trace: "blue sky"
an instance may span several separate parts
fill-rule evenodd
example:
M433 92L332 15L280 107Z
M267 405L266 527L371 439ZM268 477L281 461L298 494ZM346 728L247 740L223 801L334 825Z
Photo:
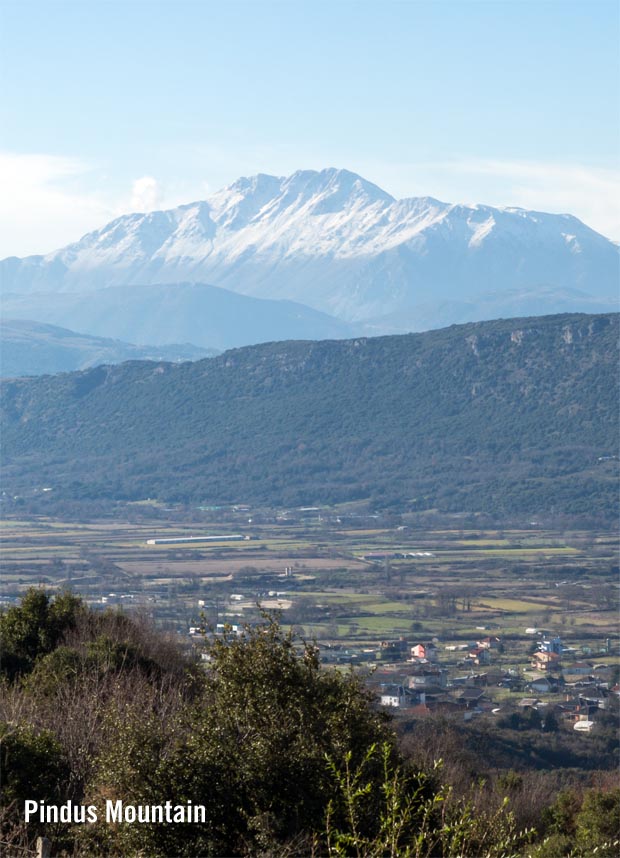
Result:
M479 202L572 212L606 235L620 240L620 62L620 6L616 0L448 0L268 2L199 2L152 0L1 0L0 179L5 189L0 206L0 256L47 252L126 211L170 206L202 197L239 177L261 171L284 175L300 168L343 167L359 172L396 196L430 195L454 202Z

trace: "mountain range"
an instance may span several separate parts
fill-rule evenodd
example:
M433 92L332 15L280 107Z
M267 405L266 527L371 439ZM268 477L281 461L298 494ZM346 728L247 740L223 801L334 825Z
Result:
M299 171L286 178L262 175L244 178L200 201L169 210L122 216L63 249L41 256L5 259L0 264L6 315L67 326L86 333L159 344L174 340L219 348L269 339L338 337L423 330L457 322L524 314L572 311L600 312L618 309L619 247L572 216L479 205L453 205L428 197L398 200L353 172L333 169ZM258 300L294 302L296 306L262 308L275 321L268 331L254 323L259 305L247 306L250 323L240 336L237 321L218 322L221 341L197 339L199 320L207 329L222 294L197 288L205 284ZM302 307L323 315L306 324L305 334L294 327ZM164 299L167 308L158 321L153 306ZM157 293L135 287L157 286ZM104 327L96 321L107 315Z
M31 497L46 486L46 504L84 500L157 498L192 503L320 504L369 498L379 508L536 515L568 514L610 520L618 514L617 467L619 420L617 376L620 316L608 314L555 316L476 323L418 334L333 341L272 343L232 350L207 360L181 364L131 362L60 375L7 381L2 386L3 487L7 495Z
M221 350L253 343L280 340L285 336L291 339L333 339L350 337L356 333L355 326L292 301L260 299L237 294L228 290L199 283L163 284L118 286L86 292L40 293L36 295L6 295L3 299L3 315L8 318L23 319L34 318L44 323L66 327L98 337L116 338L140 344L166 345L172 343L191 343L198 347Z
M2 325L2 335L0 339L0 377L11 377L73 371L103 364L114 364L129 360L146 360L174 362L196 360L215 355L216 351L185 344L161 346L137 346L117 340L90 336L63 328L26 320L5 320Z

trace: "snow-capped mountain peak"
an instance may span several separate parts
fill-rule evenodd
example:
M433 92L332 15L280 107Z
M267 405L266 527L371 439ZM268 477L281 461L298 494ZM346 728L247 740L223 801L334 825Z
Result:
M450 204L428 197L397 200L377 186L348 170L330 168L322 170L300 170L285 178L262 174L242 178L202 200L172 210L122 216L65 248L43 257L6 260L0 264L5 291L19 292L54 291L86 291L114 285L202 281L256 297L291 299L350 321L403 312L430 302L466 302L483 292L531 290L539 286L582 292L597 300L617 296L619 248L575 218L508 207Z

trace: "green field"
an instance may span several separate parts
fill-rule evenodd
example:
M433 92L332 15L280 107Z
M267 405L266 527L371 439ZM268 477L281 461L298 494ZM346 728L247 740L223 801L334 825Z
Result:
M424 517L402 517L394 524L343 528L336 514L323 510L320 518L276 522L271 511L192 511L191 520L185 520L182 511L167 518L147 503L132 506L127 518L70 522L49 518L4 520L0 523L3 546L3 587L5 599L14 600L29 586L71 587L94 605L122 604L123 608L147 610L159 622L182 633L205 611L211 621L240 613L229 596L240 593L244 599L243 617L250 621L258 617L257 602L274 603L275 593L286 593L283 623L341 645L376 644L383 639L404 636L456 641L475 638L483 626L514 638L515 653L532 645L524 626L550 627L574 638L576 646L617 633L616 535L606 531L556 531L539 527L494 530L426 526ZM148 538L193 536L241 533L252 538L234 543L224 541L169 545L146 545ZM363 554L389 554L389 561L369 562L362 559ZM408 552L425 552L427 556L395 557Z

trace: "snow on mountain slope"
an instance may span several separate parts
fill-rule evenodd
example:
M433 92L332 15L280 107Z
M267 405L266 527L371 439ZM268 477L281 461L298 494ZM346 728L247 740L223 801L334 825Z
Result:
M167 211L123 216L65 248L47 255L0 262L0 275L6 292L87 291L116 285L205 281L232 291L263 298L286 298L352 322L402 312L433 301L475 301L477 295L506 290L580 290L588 299L613 301L617 297L619 255L617 246L570 215L555 215L510 208L452 205L428 197L396 200L373 184L346 170L329 169L321 171L300 171L287 178L259 175L241 180L201 201Z

